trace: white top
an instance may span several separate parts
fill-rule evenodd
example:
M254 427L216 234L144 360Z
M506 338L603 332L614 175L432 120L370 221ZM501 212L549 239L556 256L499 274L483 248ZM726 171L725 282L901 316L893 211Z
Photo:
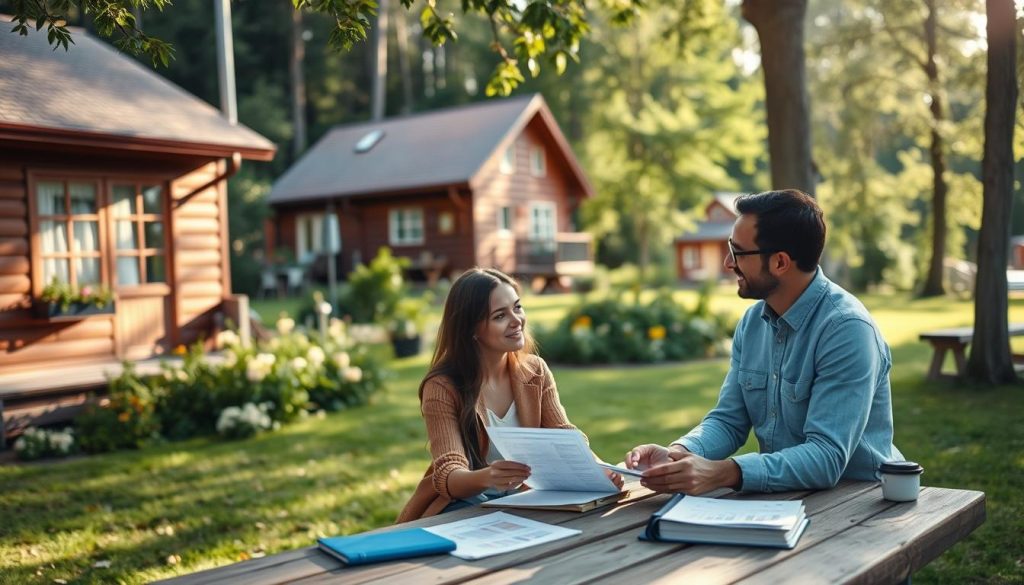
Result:
M513 402L504 417L499 417L487 407L486 412L486 418L485 425L489 427L518 427L520 426L515 403ZM495 461L504 459L497 448L492 444L489 448L486 458L486 463L489 465Z

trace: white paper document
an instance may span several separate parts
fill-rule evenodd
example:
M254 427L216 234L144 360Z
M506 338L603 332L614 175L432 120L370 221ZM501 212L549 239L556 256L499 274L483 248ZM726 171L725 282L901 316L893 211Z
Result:
M581 432L569 429L544 429L513 427L486 427L489 437L504 459L525 464L531 468L530 476L525 483L534 490L543 490L589 492L608 494L620 492L607 476L602 468L595 460Z
M486 515L423 528L427 531L455 542L457 546L450 554L460 558L471 560L513 551L579 534L581 531L543 523L502 512L496 512Z
M684 498L663 516L662 520L702 525L756 528L774 528L787 529L797 524L803 517L804 513L802 501L742 500L731 500L689 496Z

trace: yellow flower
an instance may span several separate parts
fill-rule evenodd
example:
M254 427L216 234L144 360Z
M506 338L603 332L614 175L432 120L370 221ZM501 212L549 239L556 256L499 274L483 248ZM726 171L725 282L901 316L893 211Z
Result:
M577 317L573 323L573 328L588 328L591 326L592 322L591 318L587 315L582 315Z
M187 349L185 345L181 344L180 344L174 348L172 354L181 356L186 354L187 353Z
M666 336L666 328L661 325L657 325L649 328L647 332L650 339L655 341L664 339Z
M122 411L118 416L118 420L123 423L128 422L131 416L129 411Z

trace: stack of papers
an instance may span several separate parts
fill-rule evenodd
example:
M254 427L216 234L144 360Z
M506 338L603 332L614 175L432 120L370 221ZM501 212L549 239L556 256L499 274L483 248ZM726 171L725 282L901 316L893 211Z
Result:
M790 549L794 547L809 523L802 501L750 500L729 500L678 495L651 518L644 536L648 539L698 543L728 544L784 548Z
M532 469L526 484L532 489L483 503L483 507L502 507L556 510L585 511L618 501L625 493L617 488L608 477L602 465L597 462L580 432L569 429L543 429L516 427L487 427L492 447L498 450L504 459L524 463Z

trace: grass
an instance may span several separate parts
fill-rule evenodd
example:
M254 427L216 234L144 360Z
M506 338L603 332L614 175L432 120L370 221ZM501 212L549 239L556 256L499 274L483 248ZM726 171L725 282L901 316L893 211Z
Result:
M298 422L275 433L240 442L201 440L157 445L145 450L0 468L0 583L107 582L139 583L310 545L316 536L358 532L392 522L429 462L415 391L428 363L426 355L393 362L394 376L369 406ZM971 323L971 304L947 299L913 300L904 297L870 296L864 298L894 350L893 384L897 446L926 468L923 484L986 491L988 520L982 527L915 576L915 583L1018 582L1024 578L1024 420L1024 387L986 388L924 382L931 349L915 339L920 330ZM713 361L612 369L553 367L565 406L573 421L588 433L596 453L616 460L639 442L667 442L693 426L714 403L727 362ZM551 323L576 301L576 296L527 297L532 322ZM734 312L747 305L727 290L715 296L715 307ZM1024 322L1024 301L1013 300L1010 319ZM682 301L691 302L693 293L683 293Z

